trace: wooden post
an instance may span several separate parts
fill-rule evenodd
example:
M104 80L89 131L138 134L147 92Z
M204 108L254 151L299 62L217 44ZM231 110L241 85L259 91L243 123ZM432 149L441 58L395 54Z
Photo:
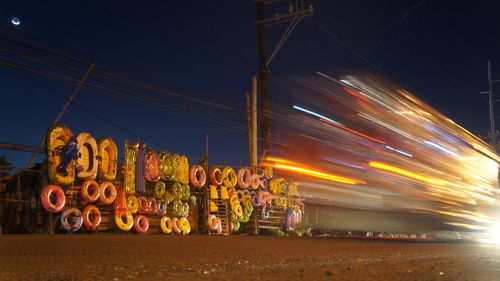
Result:
M255 169L257 165L257 149L258 151L257 144L257 79L254 75L252 78L252 116L251 120L252 142L252 149L251 166Z

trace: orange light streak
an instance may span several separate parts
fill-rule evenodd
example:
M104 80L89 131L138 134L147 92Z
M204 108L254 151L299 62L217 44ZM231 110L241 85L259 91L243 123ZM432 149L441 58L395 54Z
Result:
M345 130L358 135L366 138L384 145L386 143L382 141L371 137L363 134L361 133L344 126L336 124L328 120L327 120L320 118L320 121L322 121L329 124L339 127Z
M389 171L397 173L414 179L437 185L444 186L445 184L443 181L430 178L411 172L397 167L378 162L370 161L369 166Z
M299 172L303 174L315 177L334 181L339 182L351 184L361 183L362 184L366 184L366 181L358 180L340 176L335 175L317 171L299 167L282 164L276 163L275 164L271 166L281 169L289 170Z

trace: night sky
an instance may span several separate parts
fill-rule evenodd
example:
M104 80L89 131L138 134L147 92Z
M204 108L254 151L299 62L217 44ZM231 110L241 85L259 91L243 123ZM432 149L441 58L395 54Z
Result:
M219 164L226 159L230 165L247 164L247 149L244 112L244 93L250 91L251 76L258 74L257 39L255 20L256 15L255 2L248 0L186 1L99 1L93 0L55 1L1 0L0 5L0 79L1 83L0 142L37 146L46 131L73 90L75 84L25 71L30 70L46 71L53 68L47 52L32 47L37 46L54 52L52 57L62 55L69 60L61 63L69 69L57 73L79 80L89 65L96 62L96 74L90 74L88 82L120 90L115 92L84 86L73 100L80 106L70 105L60 121L74 132L87 131L96 137L109 136L116 140L122 155L124 139L137 140L137 136L157 150L165 149L199 159L203 156L205 134L209 134L210 163ZM498 18L500 1L337 0L304 1L304 5L314 4L314 15L301 20L271 64L270 91L272 104L281 102L276 98L286 95L284 84L295 76L308 77L319 71L335 75L347 73L375 73L386 77L403 86L475 134L486 135L490 129L487 96L478 93L487 89L487 61L491 59L494 79L500 78L500 24ZM272 52L288 23L267 28L268 55ZM0 150L16 167L25 167L31 157L31 153ZM295 1L282 1L266 5L267 15L284 14ZM136 85L132 88L116 82L124 79L147 82L148 88ZM28 62L23 71L4 65L11 63ZM16 26L11 23L12 17L18 17L22 23ZM29 55L40 60L21 58L19 54ZM101 76L97 73L114 74L113 78ZM171 94L187 96L189 100ZM33 44L26 48L26 42Z

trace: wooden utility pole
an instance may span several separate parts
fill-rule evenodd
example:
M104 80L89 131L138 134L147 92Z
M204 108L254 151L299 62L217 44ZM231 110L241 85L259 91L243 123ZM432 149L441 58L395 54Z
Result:
M268 78L270 61L281 47L293 30L293 29L300 19L309 16L313 15L313 6L311 5L305 10L302 5L290 6L288 14L278 15L272 18L266 19L265 14L265 5L271 3L280 1L278 0L255 0L256 4L257 18L258 51L259 65L259 75L260 83L259 87L260 91L260 114L262 145L262 158L265 158L270 153L271 145L270 127L271 121L271 114L269 106ZM279 23L291 22L291 24L277 45L270 60L267 59L266 50L266 27L269 25L281 24Z
M52 124L57 124L60 119L79 90L84 82L87 78L94 67L95 66L95 62L93 62L89 67L88 69L82 78L73 91L72 95L70 96L59 113L55 119ZM27 168L30 168L36 158L37 154L38 156L38 151L35 151L35 152L32 157L27 166ZM46 140L45 136L43 136L38 146L38 150L39 149L44 145Z

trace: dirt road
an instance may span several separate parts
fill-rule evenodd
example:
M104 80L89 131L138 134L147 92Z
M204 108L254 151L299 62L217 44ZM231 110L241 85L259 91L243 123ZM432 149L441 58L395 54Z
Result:
M126 235L101 234L97 235L0 235L0 280L200 280L412 280L500 280L500 250L471 243L419 243L376 241L343 240L328 238L303 238L247 236L215 237L204 236Z

